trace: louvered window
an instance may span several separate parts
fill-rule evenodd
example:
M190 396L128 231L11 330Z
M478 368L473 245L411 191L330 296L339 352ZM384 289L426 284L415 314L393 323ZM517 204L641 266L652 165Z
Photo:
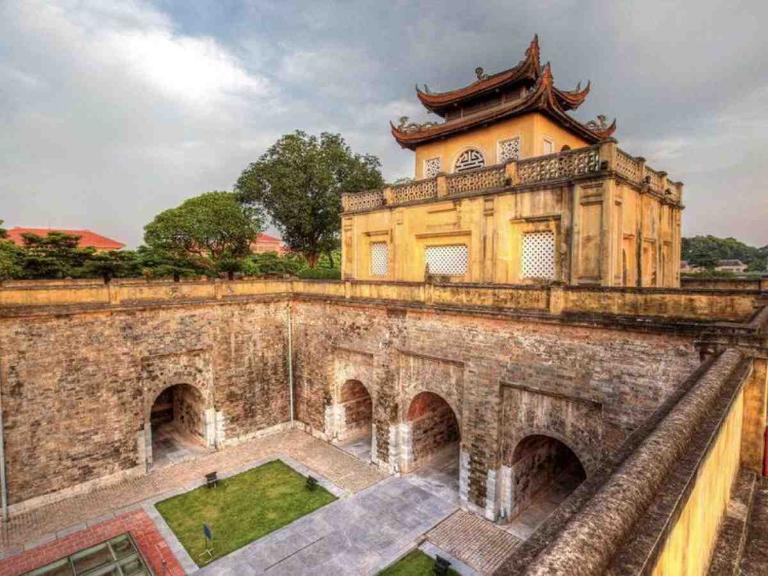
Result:
M431 246L426 248L425 256L429 274L436 275L446 275L455 276L467 274L468 266L468 249L467 245L459 245Z
M371 251L370 272L372 276L386 276L388 272L388 244L385 242L376 242L371 244Z
M555 261L555 234L551 231L524 233L523 238L522 271L522 278L528 278L548 279L552 280L556 278Z
M460 172L481 168L486 164L482 153L477 150L471 149L462 153L456 161L454 172Z
M431 158L424 161L424 178L432 178L438 175L441 169L441 160L438 156L437 158Z

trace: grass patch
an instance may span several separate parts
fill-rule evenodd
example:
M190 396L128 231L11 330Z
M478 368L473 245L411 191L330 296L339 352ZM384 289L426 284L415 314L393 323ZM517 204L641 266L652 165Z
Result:
M435 560L420 550L414 550L397 562L379 573L379 576L432 576ZM452 576L459 576L456 571L449 569L448 573Z
M318 485L311 491L306 488L306 478L282 462L276 460L219 482L217 488L202 487L157 503L157 509L195 562L204 565L237 549L335 500L334 496ZM201 527L206 522L214 532L214 547L213 558L200 559L206 545Z

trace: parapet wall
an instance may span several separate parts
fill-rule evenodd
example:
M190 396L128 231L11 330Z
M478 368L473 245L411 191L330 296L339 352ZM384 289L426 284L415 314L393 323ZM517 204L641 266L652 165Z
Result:
M481 308L527 312L558 316L581 315L635 316L696 321L746 321L754 313L756 298L761 294L760 290L684 289L630 288L468 284L447 283L443 284L360 281L321 281L270 279L247 279L234 281L149 282L132 280L116 280L108 284L78 281L13 283L0 285L0 310L12 310L20 307L85 306L93 307L183 301L232 299L268 295L299 295L337 298L375 300L444 307Z
M729 450L738 454L744 385L749 375L749 363L737 350L725 352L704 371L685 394L578 511L577 515L560 531L549 545L529 562L525 574L532 576L566 576L650 574L701 574L706 569L739 460ZM685 468L689 459L693 459L693 468L689 473ZM688 480L678 478L678 471Z

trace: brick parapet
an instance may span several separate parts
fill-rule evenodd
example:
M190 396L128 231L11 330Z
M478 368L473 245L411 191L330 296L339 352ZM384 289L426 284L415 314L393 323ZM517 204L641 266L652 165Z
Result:
M637 523L659 492L670 471L684 453L704 420L713 417L713 412L722 416L723 410L716 410L718 400L726 392L729 384L742 385L748 372L741 354L733 349L722 354L626 460L618 470L607 479L594 496L580 509L579 513L557 536L554 542L531 562L526 572L529 576L548 575L591 575L602 574L607 570L620 546L626 541L631 530L637 529Z
M603 315L693 321L744 321L752 315L761 294L759 290L623 288L589 286L480 284L428 284L404 282L324 281L256 279L229 281L194 281L174 283L140 283L136 281L114 281L109 284L58 283L0 285L0 315L17 315L46 309L60 311L147 305L171 305L190 302L228 302L252 298L314 296L318 297L438 306L446 305L464 308L534 313L556 317L594 315Z

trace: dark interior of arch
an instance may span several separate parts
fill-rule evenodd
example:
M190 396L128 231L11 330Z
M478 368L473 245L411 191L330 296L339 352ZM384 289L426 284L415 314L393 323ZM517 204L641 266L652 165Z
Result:
M586 474L582 464L572 450L562 442L554 438L543 435L532 435L523 439L514 450L511 464L512 472L512 508L508 517L512 518L538 502L550 506L562 501L586 479Z
M361 436L371 432L372 418L372 399L366 388L360 381L354 380L349 380L342 386L340 398L340 402L344 409L344 430L343 435L345 438Z
M169 386L160 393L153 403L150 415L150 422L154 433L162 427L174 427L177 431L201 440L205 439L204 402L202 394L194 387L184 384Z
M407 419L411 424L413 459L414 469L434 456L446 450L457 447L460 437L458 421L450 405L438 395L428 392L423 392L414 397L408 408Z

